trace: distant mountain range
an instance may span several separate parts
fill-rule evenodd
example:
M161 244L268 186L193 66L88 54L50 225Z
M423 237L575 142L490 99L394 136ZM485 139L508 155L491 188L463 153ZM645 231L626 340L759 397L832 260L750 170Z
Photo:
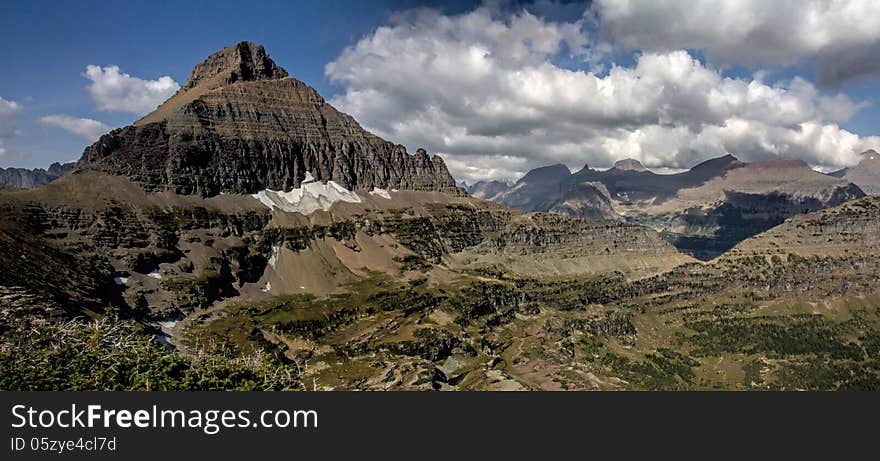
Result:
M779 224L789 217L833 206L866 195L856 183L856 178L870 190L874 163L880 156L867 153L860 166L828 175L814 171L803 160L787 159L747 163L728 155L703 162L686 171L675 174L656 174L634 159L620 160L609 170L595 170L587 166L572 174L565 165L553 165L532 170L511 186L496 181L475 183L467 189L471 195L522 210L547 212L608 219L623 219L647 225L662 233L680 249L702 259L710 259L722 253L742 240Z
M860 187L865 193L872 195L880 193L880 154L873 150L869 150L861 154L862 159L858 165L846 168L830 173L830 175L836 177L844 179L853 183Z
M17 168L0 168L0 185L12 188L30 188L37 187L48 184L56 179L74 167L77 162L71 162L62 164L55 162L47 169L37 168L33 169Z

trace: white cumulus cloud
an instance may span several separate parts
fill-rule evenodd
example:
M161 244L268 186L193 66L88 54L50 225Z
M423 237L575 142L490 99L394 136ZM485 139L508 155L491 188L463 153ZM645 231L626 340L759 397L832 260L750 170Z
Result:
M6 117L14 114L20 111L22 107L20 104L14 101L4 99L3 97L0 97L0 117Z
M95 141L102 135L110 131L112 127L94 119L73 117L68 115L58 115L54 114L41 117L40 122L47 125L51 125L59 127L69 132L77 135L89 141Z
M814 60L820 83L835 85L852 78L871 74L880 76L880 2L874 0L596 0L593 6L603 33L618 44L629 48L660 52L682 49L704 49L710 61L720 64L740 64L750 66L786 66L804 60Z
M16 130L12 124L13 116L22 110L22 104L0 97L0 139L10 137L15 134Z
M103 67L90 64L83 75L92 82L88 87L89 91L99 110L125 112L140 115L149 113L175 93L181 86L169 76L163 76L156 80L146 80L121 72L119 67L114 65Z
M617 159L633 157L654 168L685 168L705 159L730 153L746 161L793 155L822 168L857 163L857 152L880 144L880 137L862 138L837 126L864 106L843 94L826 94L801 77L773 86L756 79L729 78L682 50L642 53L632 66L613 65L606 74L566 68L555 63L562 53L584 60L590 59L590 40L580 22L552 22L525 12L500 17L485 7L461 15L447 16L429 9L401 15L389 25L375 29L325 67L326 75L345 90L330 101L376 133L394 141L444 154L456 179L472 181L486 178L511 179L537 166L561 162L577 169L585 164L608 167Z
M13 116L20 112L22 110L22 106L20 103L0 97L0 158L6 155L10 152L4 145L4 139L14 136L18 131L13 125Z

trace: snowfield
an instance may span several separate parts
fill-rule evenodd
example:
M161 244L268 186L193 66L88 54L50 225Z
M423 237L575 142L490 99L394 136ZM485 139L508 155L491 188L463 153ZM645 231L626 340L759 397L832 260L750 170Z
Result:
M292 212L298 212L304 215L308 215L320 209L326 211L335 203L339 202L360 203L361 199L357 194L346 189L334 181L328 181L326 184L316 180L311 173L307 172L304 180L300 188L295 188L287 192L265 189L252 196L271 209L277 208L283 211Z
M280 246L276 246L278 245L272 247L272 252L270 257L268 261L268 265L272 267L274 269L278 268L277 267L278 258L280 253Z
M370 195L378 196L383 198L386 199L391 199L391 197L388 191L384 189L374 187L372 191L369 192Z

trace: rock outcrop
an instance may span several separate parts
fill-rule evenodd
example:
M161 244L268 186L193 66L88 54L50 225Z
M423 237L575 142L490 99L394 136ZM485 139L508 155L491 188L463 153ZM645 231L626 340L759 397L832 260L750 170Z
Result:
M647 168L642 165L639 161L634 159L629 158L615 162L613 169L624 171L647 171Z
M776 227L742 242L727 254L725 258L737 258L747 256L784 256L792 254L804 257L816 256L854 259L864 256L876 257L877 249L880 245L880 196L865 197L813 213L796 216Z
M321 181L331 180L351 190L372 188L456 192L454 182L440 156L429 157L422 148L410 156L404 147L384 140L363 129L353 118L332 108L314 89L291 77L271 60L261 45L244 42L213 54L195 68L189 79L179 91L155 111L128 127L111 131L85 150L79 168L98 170L127 177L151 192L168 190L180 194L212 196L222 193L252 194L265 189L285 191L300 186L308 172Z
M37 168L33 169L17 168L0 168L0 185L6 186L12 188L30 188L39 187L50 183L71 169L75 166L75 162L71 162L62 164L55 161L48 169Z

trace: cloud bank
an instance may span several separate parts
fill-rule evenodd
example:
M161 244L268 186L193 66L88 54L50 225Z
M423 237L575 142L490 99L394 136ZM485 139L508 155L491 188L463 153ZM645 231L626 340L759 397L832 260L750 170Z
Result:
M121 72L119 67L114 65L104 67L89 65L83 75L92 82L88 87L90 93L97 106L98 110L124 112L139 115L144 115L152 111L171 96L179 89L180 85L169 76L163 76L156 80L146 80Z
M86 118L78 118L67 115L48 115L40 118L40 122L47 125L57 126L69 132L77 135L91 142L93 142L112 129L112 127L97 120Z
M501 17L484 7L462 15L448 16L432 10L419 10L397 16L388 26L380 27L343 52L324 69L329 78L345 90L330 101L379 135L414 148L420 146L443 154L457 180L513 179L535 166L561 162L576 168L584 165L609 166L617 159L631 157L655 168L685 168L705 159L730 153L746 161L793 155L823 168L857 163L857 152L880 144L877 137L862 138L839 127L837 123L848 119L864 105L843 94L825 94L801 77L770 86L759 79L730 78L683 50L643 52L630 67L613 65L605 75L556 64L562 58L579 60L588 69L594 47L582 21L551 22L524 11Z
M823 85L834 86L851 79L867 75L880 75L880 2L871 0L595 0L593 7L603 34L622 46L654 52L663 52L681 49L702 49L712 63L776 67L793 64L806 60L814 61L818 80Z

